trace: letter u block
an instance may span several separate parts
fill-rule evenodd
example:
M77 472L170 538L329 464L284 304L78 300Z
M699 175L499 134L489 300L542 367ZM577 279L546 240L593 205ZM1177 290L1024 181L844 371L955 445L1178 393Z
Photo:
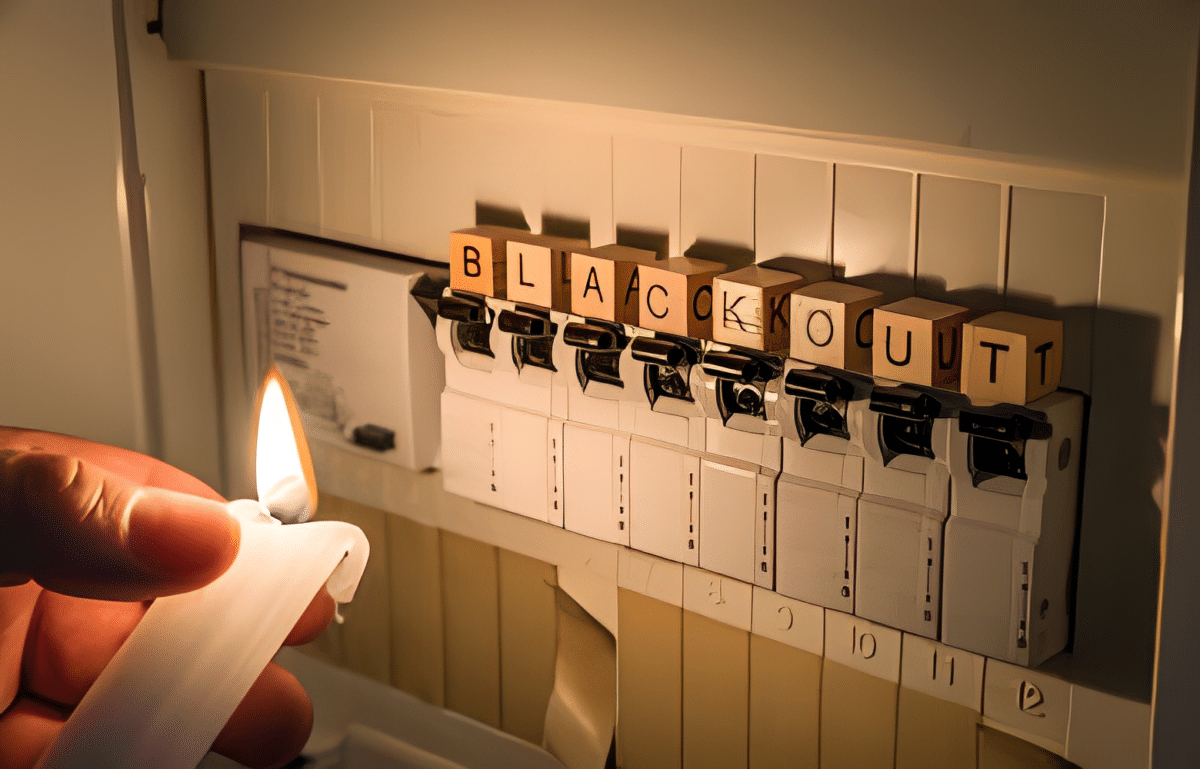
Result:
M1060 381L1063 337L1063 322L1001 311L992 313L965 324L963 330L963 372L962 391L975 402L999 402L1023 405L1056 390Z
M790 317L789 292L803 284L803 278L793 273L753 266L716 276L713 281L713 341L771 352L786 351L789 345Z
M594 248L576 250L571 255L571 271L570 282L571 312L582 316L632 325L639 325L640 276L639 271L642 266L653 264L657 259L655 252L616 244L610 244Z
M962 360L961 354L962 326L968 314L967 308L917 297L910 298L878 307L874 313L873 374L878 377L939 388L954 389L958 383Z
M799 360L869 374L872 370L873 311L883 300L882 292L871 289L834 281L823 281L794 290L791 295L791 334L790 357Z
M507 242L507 300L565 312L569 311L571 270L570 269L571 251L588 246L585 241L544 235L524 234L518 237L510 237Z
M529 232L497 226L478 226L454 231L450 235L449 263L451 288L502 299L506 297L506 243L511 238L529 237Z
M721 263L687 257L673 257L654 266L647 265L640 268L639 325L652 330L700 339L712 340L713 291L712 282L726 267Z

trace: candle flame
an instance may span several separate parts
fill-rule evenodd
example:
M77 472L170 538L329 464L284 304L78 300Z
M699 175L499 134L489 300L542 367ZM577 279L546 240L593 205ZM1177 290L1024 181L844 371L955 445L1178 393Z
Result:
M317 506L317 492L311 460L298 409L287 381L276 367L272 366L267 373L259 390L258 399L255 459L255 474L259 501L276 517L287 523L307 521L314 514Z

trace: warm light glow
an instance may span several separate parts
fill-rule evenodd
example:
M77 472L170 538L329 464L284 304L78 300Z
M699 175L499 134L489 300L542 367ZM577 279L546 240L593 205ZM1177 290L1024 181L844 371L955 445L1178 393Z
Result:
M272 367L260 390L255 459L258 500L277 517L286 522L306 521L316 509L316 494L309 457L297 410L286 382L278 370Z

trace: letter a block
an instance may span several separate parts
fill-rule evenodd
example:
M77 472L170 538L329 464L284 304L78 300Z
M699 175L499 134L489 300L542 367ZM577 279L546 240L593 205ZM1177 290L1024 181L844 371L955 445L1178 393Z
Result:
M658 256L652 251L614 244L594 248L575 250L571 256L571 275L570 279L571 313L607 321L639 325L640 267L654 263Z
M882 293L872 289L834 281L823 281L794 290L791 295L791 334L790 357L804 361L869 374L872 370L873 311L884 301Z
M720 263L687 257L673 257L654 266L645 265L640 268L639 324L647 329L705 340L712 339L713 279L726 268Z
M480 226L451 232L449 259L451 288L503 299L506 295L506 242L510 238L528 237L529 233L519 230L495 226Z
M965 324L963 330L963 370L962 391L975 402L1000 402L1024 405L1056 390L1060 381L1063 331L1062 322L1001 311L989 314Z
M803 284L803 278L793 273L753 266L718 275L713 281L713 341L771 352L785 352L789 343L790 291Z
M962 326L968 314L967 308L916 297L911 297L894 303L878 307L874 314L873 374L880 377L922 385L950 389L956 388L960 376Z
M570 301L570 260L572 251L588 246L585 241L551 236L523 234L509 238L507 244L507 300L565 312L569 311Z

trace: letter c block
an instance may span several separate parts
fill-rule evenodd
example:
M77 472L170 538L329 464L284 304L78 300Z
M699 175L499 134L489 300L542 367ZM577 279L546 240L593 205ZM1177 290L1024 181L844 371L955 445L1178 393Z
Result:
M884 301L882 293L875 290L835 281L823 281L794 290L791 295L791 334L790 357L807 362L868 374L872 372L873 310Z
M1063 338L1063 325L1061 321L1044 319L1007 312L994 312L965 324L963 330L963 392L975 402L999 402L1023 405L1056 390L1060 381Z
M677 257L640 268L639 324L647 329L705 340L712 339L713 315L713 279L724 270L724 264L688 257Z
M962 361L962 326L968 314L967 308L911 296L901 301L878 307L874 314L873 375L889 379L945 389L955 389L959 380Z

